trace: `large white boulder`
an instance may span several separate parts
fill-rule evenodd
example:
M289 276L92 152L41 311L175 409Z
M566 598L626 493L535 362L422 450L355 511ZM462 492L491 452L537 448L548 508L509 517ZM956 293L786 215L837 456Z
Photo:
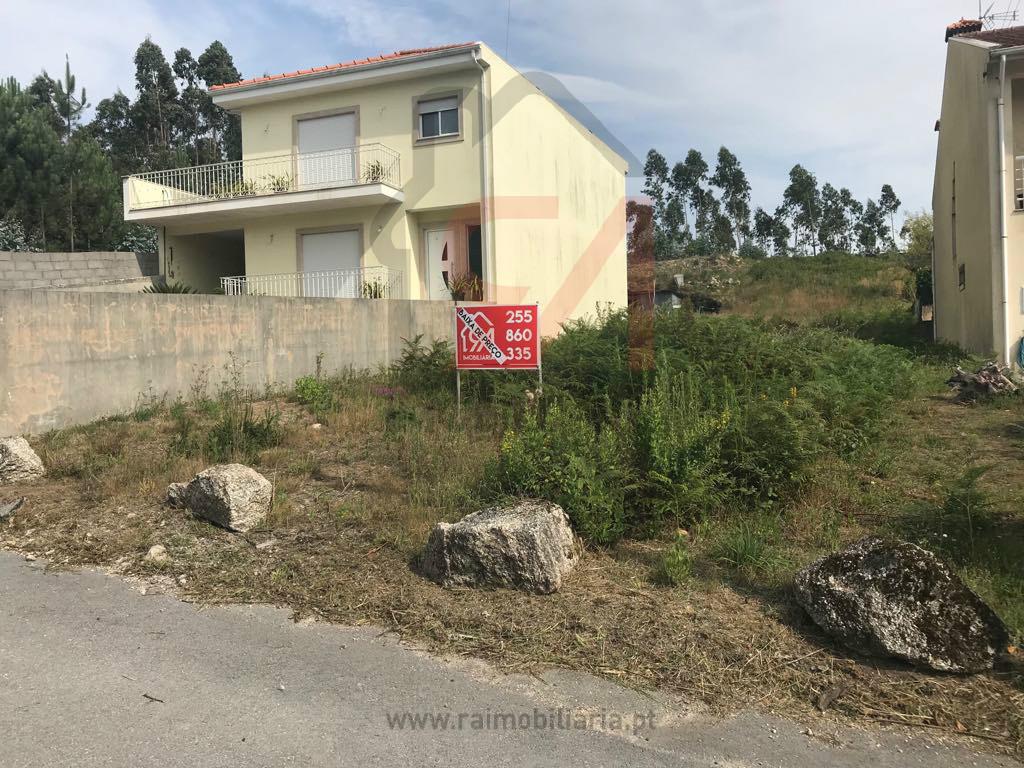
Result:
M19 437L0 438L0 483L13 483L33 480L42 476L45 471L44 465L39 457L24 438Z
M421 562L423 573L443 586L506 587L537 593L554 593L578 561L579 551L566 514L558 505L542 501L521 501L472 513L455 524L438 523L431 532Z
M272 484L259 473L249 467L239 464L223 464L211 467L198 474L184 487L179 483L172 484L168 489L168 500L172 505L186 507L194 514L230 530L245 532L260 524L270 511L273 491Z

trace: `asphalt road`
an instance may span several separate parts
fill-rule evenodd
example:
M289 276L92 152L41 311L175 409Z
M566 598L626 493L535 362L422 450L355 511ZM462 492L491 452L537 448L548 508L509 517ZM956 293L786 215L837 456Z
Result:
M286 611L262 606L199 608L95 571L52 572L15 554L0 552L0 767L29 766L248 766L637 766L782 766L796 768L825 766L1017 766L1013 762L922 741L915 735L831 729L824 739L801 726L758 713L716 721L587 676L558 672L539 677L498 675L479 662L436 659L371 629L293 623ZM409 717L397 728L397 717L437 714L436 727L414 728ZM639 714L645 726L635 732L632 725Z

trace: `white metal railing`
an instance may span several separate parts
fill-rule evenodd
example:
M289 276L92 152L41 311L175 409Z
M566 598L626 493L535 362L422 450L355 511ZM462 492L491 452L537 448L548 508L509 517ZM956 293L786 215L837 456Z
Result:
M1015 159L1015 183L1014 204L1015 210L1021 211L1024 210L1024 156L1017 156Z
M403 272L380 266L355 269L222 277L221 286L225 295L235 296L319 297L326 298L404 298Z
M397 151L377 142L356 146L318 152L292 154L149 172L127 176L125 185L129 210L159 207L215 200L234 199L290 192L370 184L384 184L400 189L400 156Z

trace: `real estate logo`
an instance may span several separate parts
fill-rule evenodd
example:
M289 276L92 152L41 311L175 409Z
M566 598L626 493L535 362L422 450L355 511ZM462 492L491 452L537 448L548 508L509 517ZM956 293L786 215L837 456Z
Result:
M456 311L457 316L461 322L460 335L460 342L464 357L475 357L479 358L482 352L489 356L501 366L506 362L506 355L495 342L495 330L493 322L482 312L471 313L463 307L458 307Z

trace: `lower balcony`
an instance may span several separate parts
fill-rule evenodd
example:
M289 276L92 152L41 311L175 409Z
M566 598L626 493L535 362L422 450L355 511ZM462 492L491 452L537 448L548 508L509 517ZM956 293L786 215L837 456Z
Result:
M229 276L220 278L223 293L230 296L254 296L338 298L400 299L405 298L403 275L402 271L381 266L353 269L259 275Z
M180 222L192 224L217 223L274 213L282 213L402 202L405 198L401 189L400 156L396 150L374 143L319 152L298 153L136 174L124 178L124 220L155 224Z

